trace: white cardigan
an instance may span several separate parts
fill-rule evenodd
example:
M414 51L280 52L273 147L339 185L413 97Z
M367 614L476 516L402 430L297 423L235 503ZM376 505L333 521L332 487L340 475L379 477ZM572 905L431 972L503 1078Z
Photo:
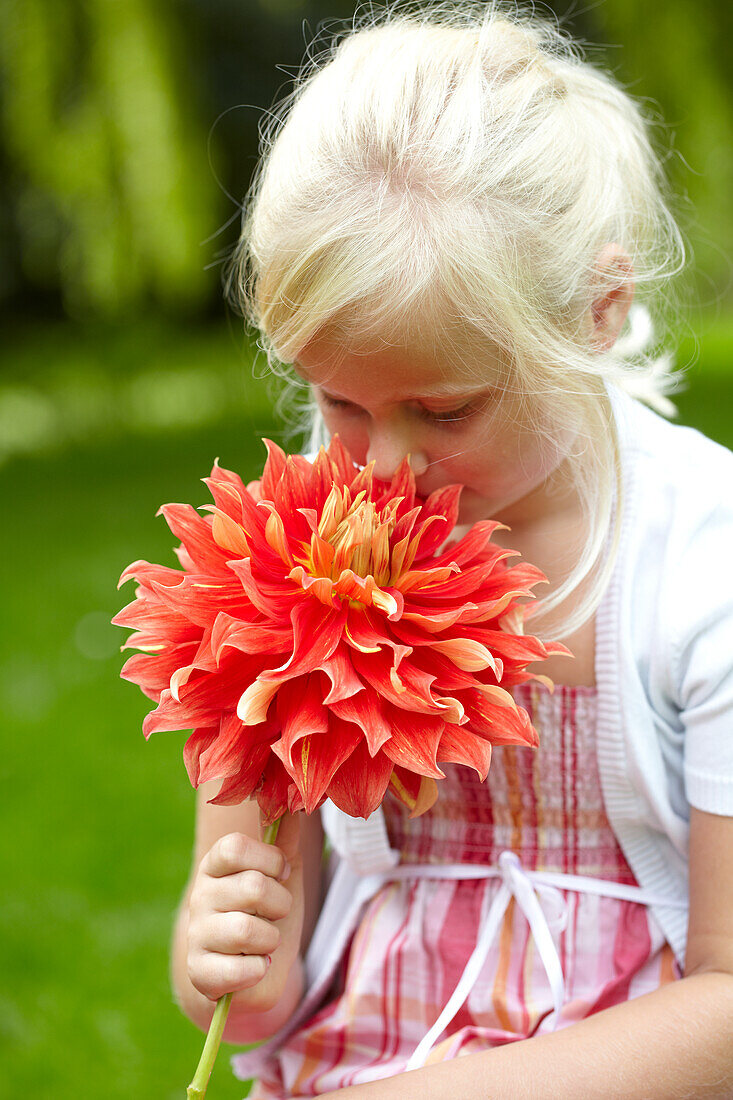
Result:
M671 424L614 388L610 391L621 445L623 488L621 538L613 574L596 615L597 754L607 816L640 886L647 893L677 904L650 906L682 967L686 945L688 877L689 805L714 814L733 815L733 454L692 429ZM308 991L291 1020L264 1046L232 1058L233 1071L243 1079L257 1074L262 1064L321 1003L359 913L399 858L390 848L381 808L365 820L348 817L327 801L320 813L333 848L336 876L312 938L306 960Z
M657 895L683 901L688 891L687 855L690 805L714 814L733 815L733 454L693 429L670 423L613 387L611 395L621 445L623 490L621 538L614 572L596 615L597 747L606 813L640 886ZM366 822L352 820L327 803L321 814L335 849L363 874L384 869L387 864L384 824L379 811ZM681 908L652 908L681 965L684 961L687 916Z
M624 490L621 544L612 579L596 616L596 675L598 695L597 753L607 815L640 886L670 897L685 898L688 891L687 861L690 805L713 814L733 815L733 454L691 428L672 425L617 390L611 394L621 441ZM685 958L686 915L678 910L654 906L653 911L681 964Z

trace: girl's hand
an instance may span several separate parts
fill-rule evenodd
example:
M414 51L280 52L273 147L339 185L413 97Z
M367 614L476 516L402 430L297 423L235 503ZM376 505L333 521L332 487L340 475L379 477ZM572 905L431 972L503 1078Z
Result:
M277 845L270 845L241 833L230 833L219 838L201 860L189 896L187 968L190 981L198 991L214 1002L228 992L252 991L251 995L238 998L249 1011L266 1011L276 1003L283 990L292 959L276 960L285 964L271 967L279 980L263 982L282 940L299 945L303 912L302 897L294 907L293 894L286 884L290 877L291 863L298 863L300 818L287 815L281 823Z

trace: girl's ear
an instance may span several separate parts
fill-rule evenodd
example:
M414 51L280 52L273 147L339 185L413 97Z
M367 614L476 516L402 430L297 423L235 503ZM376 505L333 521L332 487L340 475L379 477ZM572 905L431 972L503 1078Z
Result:
M621 246L610 242L599 253L596 263L596 276L599 287L599 295L592 302L588 317L591 347L598 352L609 350L616 342L634 297L633 266L629 256Z

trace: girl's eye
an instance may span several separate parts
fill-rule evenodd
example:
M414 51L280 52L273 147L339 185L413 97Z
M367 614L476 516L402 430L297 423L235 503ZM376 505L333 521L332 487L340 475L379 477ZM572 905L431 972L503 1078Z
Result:
M323 391L320 391L320 396L324 403L330 407L345 408L357 408L350 402L332 397Z
M420 407L419 412L422 418L434 423L443 424L449 424L466 420L478 409L474 403L470 402L456 409L436 411L427 409Z
M480 402L471 401L455 409L447 410L430 410L420 405L413 406L419 418L432 424L447 427L455 425L459 426L477 412L481 406ZM347 412L352 412L356 413L360 411L359 407L348 401L335 398L321 390L320 395L321 399L328 407L341 409Z

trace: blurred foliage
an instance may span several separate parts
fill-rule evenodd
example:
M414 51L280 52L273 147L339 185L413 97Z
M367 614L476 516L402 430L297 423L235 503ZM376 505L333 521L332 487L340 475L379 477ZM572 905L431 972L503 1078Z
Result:
M0 119L3 141L0 227L7 246L0 267L0 304L46 309L60 302L71 315L123 316L152 309L188 315L222 311L216 269L236 238L240 209L256 162L259 122L273 101L285 94L315 33L320 49L354 12L354 0L58 0L1 0L0 76L3 98ZM648 113L659 121L657 139L676 193L682 196L675 206L702 275L699 298L709 304L730 295L733 216L728 199L733 178L730 42L733 8L713 0L646 0L608 0L583 8L574 0L554 0L538 9L556 15L567 30L590 45L590 58L610 68L632 93L647 99Z
M733 32L733 6L713 0L666 0L640 5L637 0L610 0L593 8L591 13L599 41L622 43L623 47L605 53L617 76L635 96L651 99L651 112L658 117L657 146L660 152L670 151L665 163L673 194L679 196L673 206L692 248L694 263L701 278L700 297L704 305L731 293L731 257L733 253L733 220L729 198L733 190L733 81L731 73L730 43Z
M6 162L6 233L11 243L2 271L5 293L17 288L59 291L69 314L124 314L149 302L177 309L199 305L209 283L200 260L200 242L216 227L218 195L206 165L204 127L178 66L182 52L171 11L146 0L2 0L0 51L3 91L2 124Z

